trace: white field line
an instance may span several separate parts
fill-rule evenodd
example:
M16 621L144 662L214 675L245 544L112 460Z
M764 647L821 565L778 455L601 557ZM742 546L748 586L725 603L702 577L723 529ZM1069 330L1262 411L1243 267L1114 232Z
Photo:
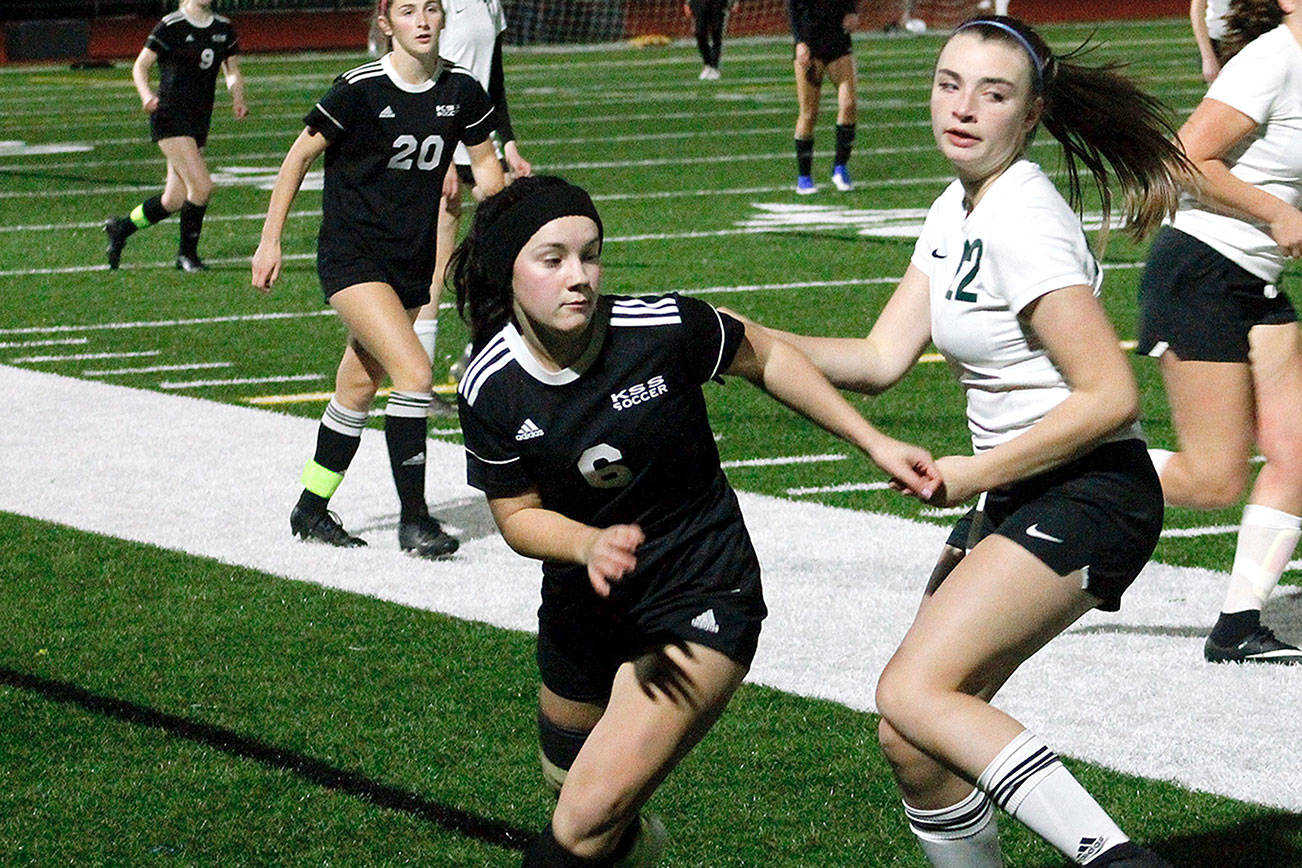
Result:
M234 364L226 361L205 362L182 364L174 364L104 370L85 370L81 372L81 376L104 376L133 375L188 370L211 369L230 367Z
M730 460L722 462L722 466L726 469L733 468L774 466L839 461L846 460L847 456L843 454L817 454L765 458Z
M177 390L194 388L286 382L302 382L326 379L325 375L319 374L296 374L287 375L209 380L201 380L177 382L165 381L159 383L159 388L170 390Z
M30 356L10 359L9 364L50 363L72 361L83 361L128 358L151 357L160 355L160 350L149 350L145 351L119 352L86 353L82 354Z
M170 327L259 321L335 315L331 308L305 312L278 312L262 314L231 315L211 317L161 320L125 321L85 324L68 324L0 329L0 335L15 334L38 334L51 333L133 329L140 328L153 329Z
M0 366L0 386L10 410L0 434L0 510L191 554L512 629L533 630L538 602L539 566L511 552L494 531L482 495L464 485L464 451L457 445L431 440L427 475L435 513L463 537L463 548L448 562L422 562L401 554L395 540L396 509L382 432L367 428L350 476L331 503L350 529L370 539L369 548L346 550L304 545L290 538L286 520L317 425L315 420ZM1201 660L1201 643L1223 595L1225 573L1149 564L1116 613L1093 612L1031 659L1007 684L996 702L1063 753L1131 773L1296 812L1302 810L1302 751L1260 747L1302 743L1302 715L1290 713L1286 697L1296 695L1297 674L1280 667L1209 666ZM871 712L876 678L908 626L946 528L893 517L742 493L741 504L764 569L769 615L749 680L793 693L824 698ZM1286 639L1302 635L1302 594L1289 586L1278 591L1268 617ZM113 498L85 498L85 490L113 490ZM1102 696L1110 713L1097 713Z
M788 488L784 492L790 496L803 496L812 494L837 493L867 491L886 491L891 489L888 482L855 482L832 485Z
M89 338L67 338L65 339L58 339L23 341L9 342L0 342L0 349L20 349L51 346L74 345L87 345Z

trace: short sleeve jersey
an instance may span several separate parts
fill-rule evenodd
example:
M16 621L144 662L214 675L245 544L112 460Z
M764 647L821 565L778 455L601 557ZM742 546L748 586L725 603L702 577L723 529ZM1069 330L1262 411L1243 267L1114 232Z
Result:
M443 181L456 142L476 144L485 140L492 128L492 109L485 91L471 76L442 67L434 77L419 85L408 84L393 68L390 54L338 76L331 90L307 113L304 123L327 138L321 227L318 239L319 255L336 255L341 251L354 251L368 258L406 260L434 258L438 207Z
M238 39L229 19L217 15L205 26L196 26L181 11L164 16L147 38L144 46L158 54L160 79L158 92L159 110L174 116L203 121L210 117L213 109L215 84L222 62L239 51Z
M1092 254L1079 219L1038 166L1020 159L995 180L970 214L965 207L963 186L955 180L931 206L911 261L930 278L931 337L964 387L974 450L980 452L1015 438L1036 423L1070 394L1070 388L1029 327L1018 315L1033 301L1055 290L1078 285L1101 287L1101 269Z
M722 471L701 386L729 366L745 333L742 324L698 300L670 294L656 297L601 296L596 317L600 348L586 369L549 372L538 363L514 325L509 323L474 356L459 385L460 415L466 451L468 482L491 498L513 496L536 488L544 507L598 528L621 523L640 523L648 539L639 550L639 568L715 522L741 521L740 509Z
M1223 157L1233 175L1297 208L1302 200L1302 47L1286 26L1282 25L1250 42L1226 64L1205 95L1250 117L1258 126ZM1275 283L1287 262L1264 222L1214 212L1201 206L1193 197L1185 195L1173 223L1175 228L1197 238L1262 280Z
M439 51L442 58L473 76L485 90L489 92L495 47L500 34L505 31L507 24L500 0L446 0L444 26L439 38ZM470 158L462 143L455 150L454 159L460 165L470 165ZM497 117L496 122L500 123L503 118Z
M1228 12L1229 0L1207 0L1204 16L1204 20L1207 27L1209 39L1217 40L1224 39L1227 29L1225 17Z

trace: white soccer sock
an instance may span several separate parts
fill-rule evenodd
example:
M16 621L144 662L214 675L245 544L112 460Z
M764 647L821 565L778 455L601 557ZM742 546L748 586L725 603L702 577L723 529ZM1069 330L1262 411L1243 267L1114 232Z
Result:
M1077 864L1087 864L1091 858L1129 839L1065 767L1043 741L1024 730L996 756L978 778L978 785L999 806L1011 814Z
M330 429L342 435L353 437L360 437L369 419L369 413L365 411L355 411L343 406L336 398L332 397L323 414L321 424Z
M434 360L436 340L438 325L438 319L416 319L413 324L414 331L432 364Z
M975 788L971 794L955 805L943 809L923 810L904 804L906 816L926 858L934 868L1002 868L1003 863L993 805L984 792Z
M1226 614L1262 608L1277 584L1302 534L1302 518L1265 506L1250 503L1245 506L1239 531L1231 579L1222 610Z

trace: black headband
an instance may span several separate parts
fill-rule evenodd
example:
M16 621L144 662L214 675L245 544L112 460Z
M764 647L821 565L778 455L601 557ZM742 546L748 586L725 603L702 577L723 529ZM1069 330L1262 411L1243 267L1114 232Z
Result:
M542 187L534 194L513 204L497 217L485 233L483 257L488 275L494 286L511 286L514 262L522 249L536 232L552 220L568 216L587 216L597 224L599 246L602 240L603 226L594 204L586 191L567 182Z

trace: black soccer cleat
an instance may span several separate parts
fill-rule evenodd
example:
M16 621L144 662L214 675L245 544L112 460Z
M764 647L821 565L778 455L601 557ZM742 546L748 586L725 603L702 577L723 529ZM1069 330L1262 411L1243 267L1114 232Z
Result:
M350 535L343 527L337 516L333 512L313 513L296 505L291 512L290 525L292 534L306 541L314 541L345 548L367 546L366 540Z
M453 554L459 547L459 541L442 530L440 523L432 517L426 516L415 520L401 522L399 526L399 544L403 551L418 557L434 559Z
M1269 628L1259 625L1256 629L1240 642L1233 645L1223 645L1216 643L1210 635L1204 644L1204 655L1207 662L1270 663L1281 665L1295 665L1302 664L1302 650L1279 640Z
M1132 842L1127 841L1109 849L1094 859L1085 864L1090 868L1174 868L1169 863L1150 851L1136 845Z
M106 250L108 265L111 270L117 270L120 264L121 256L127 240L131 233L129 227L129 220L122 218L109 218L102 226L108 238Z
M209 267L196 255L181 253L176 256L175 267L179 270L188 273L196 273L208 271Z

